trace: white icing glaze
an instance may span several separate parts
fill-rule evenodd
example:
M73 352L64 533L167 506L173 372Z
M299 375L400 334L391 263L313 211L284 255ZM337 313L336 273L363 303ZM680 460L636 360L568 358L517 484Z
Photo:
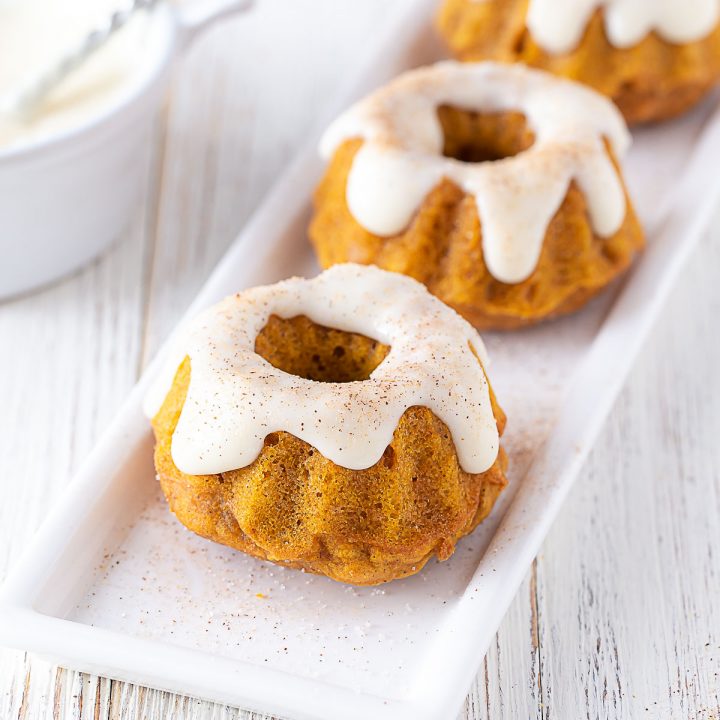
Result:
M20 118L0 112L0 148L25 144L66 130L82 123L106 109L137 81L146 66L150 20L145 13L137 13L130 21L47 96L30 118ZM87 34L104 23L112 12L124 5L116 0L74 0L67 2L52 0L0 0L0 108L6 103L6 96L13 96L44 73L70 51L76 48Z
M634 46L653 31L668 42L680 44L696 41L705 37L716 27L720 18L720 0L531 0L526 21L527 27L538 44L552 54L562 54L572 51L581 40L589 21L598 9L602 9L604 13L605 31L609 42L616 47L623 48Z
M274 285L251 289L230 297L201 314L176 343L168 365L146 398L145 413L152 418L161 407L181 362L187 355L191 363L191 380L184 406L172 439L172 458L179 469L189 474L219 473L243 467L257 459L268 433L284 430L308 442L334 463L353 469L368 468L378 461L389 444L402 414L411 406L426 406L445 422L451 431L461 467L470 474L486 471L495 461L499 447L498 432L490 401L489 389L482 367L472 348L487 367L484 345L472 326L411 278L369 266L342 263L311 279L293 278ZM285 319L303 314L319 324L368 336L392 347L389 353L367 380L345 383L325 383L303 379L275 368L254 352L255 339L272 314Z
M354 158L346 189L348 208L358 222L375 235L388 236L403 231L427 194L445 177L453 181L474 198L482 224L484 261L494 278L506 283L520 283L532 273L538 261L547 227L565 197L571 180L575 180L586 197L593 229L599 236L610 236L618 230L625 217L626 204L622 183L606 151L603 138L607 138L619 158L629 147L630 137L622 116L611 102L589 88L524 66L489 63L459 63L450 61L408 72L353 106L330 126L321 140L321 152L327 159L347 138L365 139ZM535 137L534 145L517 155L493 162L467 163L443 156L443 132L436 111L441 104L479 112L515 111L523 113Z

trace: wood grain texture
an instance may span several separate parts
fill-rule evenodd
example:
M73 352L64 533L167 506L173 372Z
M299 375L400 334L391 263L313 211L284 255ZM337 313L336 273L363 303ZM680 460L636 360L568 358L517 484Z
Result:
M85 270L47 290L0 306L0 396L4 399L0 425L0 576L7 572L69 478L115 412L144 365L183 312L209 272L314 123L319 110L342 85L389 0L262 0L255 14L212 30L179 66L158 134L156 155L148 160L146 201L130 231L105 256ZM642 355L560 517L516 597L479 672L460 717L464 720L689 718L720 720L720 438L720 388L714 372L720 362L720 292L716 278L720 260L720 231L714 228L695 254ZM265 716L58 668L16 652L0 650L0 719L115 720L267 720Z
M720 715L720 537L720 388L716 373L720 357L718 322L720 295L712 269L720 260L720 233L715 222L710 233L693 257L631 375L616 408L538 561L538 589L544 702L559 717L567 717L566 709L587 705L587 717L717 720Z

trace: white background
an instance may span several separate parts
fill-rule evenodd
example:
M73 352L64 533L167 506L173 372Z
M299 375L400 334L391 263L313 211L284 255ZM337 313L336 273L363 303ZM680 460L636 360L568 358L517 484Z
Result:
M261 0L253 16L233 20L204 38L179 68L148 167L146 200L129 232L95 265L41 293L0 306L0 575L6 573L77 466L111 418L144 366L274 179L304 139L319 112L362 58L364 45L390 4L409 0ZM720 327L720 234L714 225L686 268L566 506L518 594L479 673L464 712L465 718L628 718L717 720L720 706L720 404ZM244 712L61 670L0 649L0 718L245 718Z

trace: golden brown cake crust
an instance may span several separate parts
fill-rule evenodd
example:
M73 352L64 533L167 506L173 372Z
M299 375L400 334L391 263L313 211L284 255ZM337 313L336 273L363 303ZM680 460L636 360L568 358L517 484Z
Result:
M547 230L539 262L530 277L518 284L505 284L492 277L484 263L482 247L482 228L474 199L449 180L444 181L427 196L405 232L389 237L380 237L364 229L350 213L346 200L347 177L362 140L348 140L337 149L315 194L315 211L309 234L322 268L344 262L365 263L409 275L424 283L429 290L480 329L513 329L577 310L628 268L636 254L644 245L643 233L626 192L627 211L623 224L613 236L604 239L593 233L584 196L574 182ZM438 114L445 133L445 154L474 161L517 154L532 144L532 134L528 131L523 116L516 113L481 114L440 107ZM606 148L615 162L610 146Z
M438 28L454 55L463 60L499 60L509 62L521 62L589 85L612 99L630 124L661 120L681 114L700 100L720 79L720 25L710 35L698 41L680 45L668 43L653 32L631 48L616 48L609 42L605 32L602 11L598 11L592 18L578 47L570 53L554 55L547 52L537 44L526 28L528 0L486 0L480 3L469 0L444 0L437 17Z
M171 438L181 413L190 380L190 364L187 358L176 374L172 389L152 423L156 437L155 462L160 484L173 512L184 525L198 534L263 559L359 585L381 583L418 572L433 555L442 560L450 556L458 539L473 530L488 514L505 484L506 457L502 448L494 465L482 474L467 474L459 465L451 436L445 424L425 407L411 407L402 415L390 445L379 462L366 470L354 471L335 465L307 443L284 431L269 434L259 457L248 467L221 474L194 476L181 473L171 460ZM302 316L283 321L273 316L256 341L256 351L277 368L320 381L349 381L365 378L383 359L389 348L366 337L322 327ZM491 394L495 418L501 433L506 419Z

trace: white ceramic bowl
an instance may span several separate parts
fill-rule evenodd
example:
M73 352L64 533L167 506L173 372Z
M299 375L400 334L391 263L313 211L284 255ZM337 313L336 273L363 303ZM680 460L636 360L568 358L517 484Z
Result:
M211 4L202 1L185 12L167 4L160 4L149 18L144 70L138 72L117 97L99 112L80 124L25 145L0 151L0 298L5 298L45 284L79 267L101 252L125 229L138 203L149 149L150 132L168 82L172 62L206 26L219 19L249 6L251 0L218 0Z

